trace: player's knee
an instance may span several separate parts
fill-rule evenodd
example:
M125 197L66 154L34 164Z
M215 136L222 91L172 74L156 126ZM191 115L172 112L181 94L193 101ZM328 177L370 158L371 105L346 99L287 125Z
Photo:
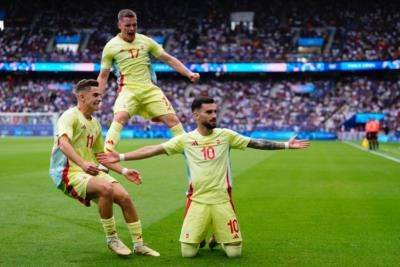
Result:
M126 191L121 193L117 196L119 197L114 196L114 199L116 199L118 204L121 206L125 206L130 204L132 201L132 200L129 194Z
M103 183L100 188L100 195L103 197L109 198L113 198L113 187L111 183Z
M171 115L170 123L172 126L176 126L176 125L180 124L180 122L179 118L175 115Z
M163 119L165 124L170 128L171 128L179 124L180 122L179 118L176 115L172 114L168 114L170 115L166 115Z
M226 255L230 258L236 258L241 257L242 252L242 248L241 243L236 243L238 244L226 244L225 243L224 248Z
M128 113L123 111L121 112L117 112L114 116L113 121L115 121L123 125L125 125L130 118Z
M198 244L181 243L181 249L182 257L187 258L195 257L197 255L199 248L198 249Z

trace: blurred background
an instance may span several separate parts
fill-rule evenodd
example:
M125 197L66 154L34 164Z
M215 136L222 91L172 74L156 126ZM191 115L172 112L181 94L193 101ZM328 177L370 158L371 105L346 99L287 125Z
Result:
M139 32L147 35L163 45L167 52L177 57L193 71L201 73L200 83L193 84L173 71L166 65L153 59L152 65L158 76L157 85L163 89L187 130L194 128L189 107L193 98L199 95L212 96L219 105L219 126L233 129L249 136L283 140L295 132L303 138L329 140L339 139L360 140L364 137L364 125L370 119L375 118L381 122L380 141L399 142L400 136L400 3L395 1L274 1L183 1L178 4L173 0L121 1L67 1L63 2L38 0L34 1L3 1L0 8L0 135L5 136L52 136L54 116L45 114L59 114L74 104L73 86L81 78L97 78L102 50L107 41L117 34L117 12L123 8L133 9L138 15ZM161 124L133 116L122 136L128 138L170 138L169 130ZM106 131L112 119L112 106L117 94L117 79L112 75L98 116Z

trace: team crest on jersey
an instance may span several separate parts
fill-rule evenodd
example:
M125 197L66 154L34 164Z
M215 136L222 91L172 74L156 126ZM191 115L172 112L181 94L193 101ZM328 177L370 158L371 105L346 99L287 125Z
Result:
M192 144L192 146L198 146L198 142L195 140Z
M221 140L218 139L216 142L218 146L219 145L221 144Z
M86 125L83 124L81 127L82 131L83 130L87 129Z

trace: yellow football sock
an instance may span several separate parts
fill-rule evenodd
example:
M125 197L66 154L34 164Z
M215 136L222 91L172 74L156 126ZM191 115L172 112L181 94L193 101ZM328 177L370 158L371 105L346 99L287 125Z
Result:
M104 231L107 237L112 237L117 235L116 229L116 225L114 216L108 219L103 219L101 218L100 220L102 224Z
M127 223L128 229L130 233L134 246L134 247L143 245L142 229L141 222L139 219L139 221L131 223Z
M106 136L105 143L104 147L106 152L107 147L109 149L114 149L118 144L120 140L120 137L123 126L121 123L114 121L111 124Z
M171 128L170 129L171 133L172 131L173 136L177 136L181 134L185 133L185 131L181 123L180 123L176 125Z

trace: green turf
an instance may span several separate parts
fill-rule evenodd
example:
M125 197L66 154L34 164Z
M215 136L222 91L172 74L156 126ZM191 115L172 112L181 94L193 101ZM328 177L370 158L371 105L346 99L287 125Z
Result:
M107 250L95 207L87 208L55 189L48 175L48 168L51 145L51 139L7 139L0 139L0 266L204 266L208 265L245 266L398 266L400 261L400 164L360 150L339 142L313 142L312 148L304 151L233 151L232 156L234 179L234 198L244 240L243 258L231 260L226 258L220 249L214 251L202 250L196 259L181 259L178 239L185 203L186 178L183 158L163 156L138 162L124 163L140 170L144 179L144 185L136 186L117 177L133 196L143 222L146 242L161 252L161 258L151 258L135 256L126 259L117 257ZM125 151L148 144L157 143L161 140L124 140L119 149ZM116 214L120 236L128 243L129 237L120 212L116 210ZM395 157L399 145L383 145L382 149L388 150Z

